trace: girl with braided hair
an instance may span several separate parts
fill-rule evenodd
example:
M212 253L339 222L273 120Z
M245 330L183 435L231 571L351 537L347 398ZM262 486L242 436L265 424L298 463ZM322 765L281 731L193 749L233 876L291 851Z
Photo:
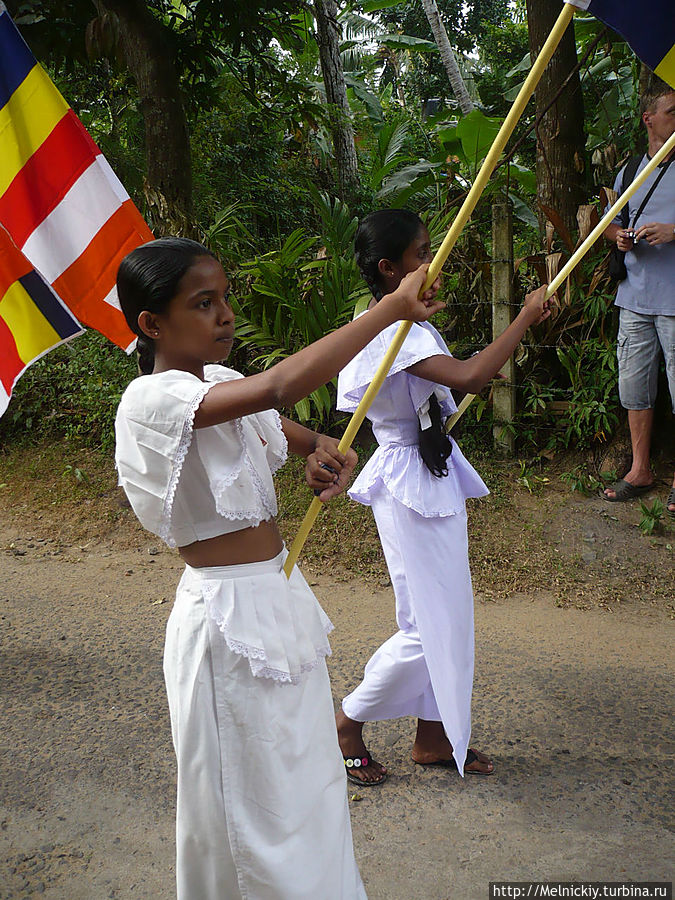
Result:
M395 594L398 631L377 650L366 665L363 681L345 698L337 715L338 735L349 779L368 787L384 782L387 768L370 757L361 734L365 722L411 716L419 719L411 757L416 764L456 767L461 774L491 775L494 766L484 754L469 747L474 654L473 633L473 599L469 567L465 499L487 495L487 487L443 428L445 419L457 410L450 389L476 393L497 374L528 329L550 315L544 287L528 295L518 316L499 338L474 357L464 361L452 358L439 332L429 322L414 323L367 415L379 446L348 492L352 499L372 507ZM432 259L429 233L420 218L409 210L374 211L360 222L355 239L356 260L373 295L370 310L409 273ZM400 322L382 331L340 373L338 381L338 409L354 413L390 344ZM425 295L434 298L441 284L438 278Z

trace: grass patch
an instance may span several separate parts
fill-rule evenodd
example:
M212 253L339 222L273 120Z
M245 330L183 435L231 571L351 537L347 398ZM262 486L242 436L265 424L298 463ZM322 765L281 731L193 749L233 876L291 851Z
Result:
M672 589L666 574L673 567L673 529L670 523L661 524L662 534L645 537L638 528L639 510L624 503L619 510L570 490L560 477L578 460L562 459L546 466L546 480L533 493L518 481L522 468L519 460L503 460L475 453L471 459L492 492L488 497L468 502L470 560L475 591L488 600L504 600L514 595L538 595L546 591L559 606L616 608L621 603L658 605L672 611ZM154 539L140 527L117 484L112 454L69 442L18 447L0 453L0 530L7 544L16 537L50 537L62 543L109 542L119 549L145 546ZM328 573L338 581L356 577L384 585L389 579L371 510L342 496L325 505L300 556L307 571ZM293 457L276 476L280 529L288 545L294 538L313 496L304 479L304 461ZM360 449L360 468L369 459L370 451Z

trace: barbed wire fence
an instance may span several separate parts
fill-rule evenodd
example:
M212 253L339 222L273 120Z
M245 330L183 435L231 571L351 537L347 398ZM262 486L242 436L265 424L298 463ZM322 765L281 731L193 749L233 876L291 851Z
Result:
M501 378L493 382L490 388L492 407L491 433L494 448L508 456L523 450L523 413L529 413L530 441L535 431L538 439L537 449L542 450L558 432L559 443L565 443L564 433L570 424L570 413L579 415L580 393L579 385L564 383L568 376L559 359L559 353L566 354L573 345L583 346L584 340L578 340L579 331L585 330L594 341L601 332L596 321L587 319L580 330L578 320L571 326L563 325L560 330L546 329L540 341L531 330L520 347L501 370ZM460 358L465 358L485 348L506 329L522 307L522 299L515 296L518 264L514 259L513 210L510 202L506 199L492 203L492 244L490 252L471 252L470 272L490 273L489 294L481 287L482 296L467 298L472 309L473 335L466 341L458 333L456 341L450 327L443 336ZM603 295L605 305L600 316L606 322L603 342L607 353L615 358L614 337L608 314L612 307L611 293L606 279L602 279L594 293ZM484 393L459 423L458 430L487 433L486 419L481 417L487 400ZM611 437L611 429L605 429L603 433L589 426L584 442L598 448ZM615 415L618 426L618 389L610 373L611 399L607 405L609 418ZM448 314L466 315L466 306L449 301ZM569 313L570 308L561 303L557 314ZM586 385L591 392L597 384ZM598 266L597 254L593 265Z

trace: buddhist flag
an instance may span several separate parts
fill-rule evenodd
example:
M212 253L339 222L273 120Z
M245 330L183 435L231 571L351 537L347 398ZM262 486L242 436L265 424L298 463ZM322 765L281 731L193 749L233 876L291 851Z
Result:
M573 5L592 14L621 35L640 59L659 77L675 88L675 8L673 0L646 0L638 4L624 0L565 0Z
M38 358L64 341L82 333L81 326L49 285L14 244L6 231L0 226L0 416L6 409L15 383L28 366Z
M23 40L0 0L0 223L29 262L37 269L80 322L98 330L123 349L129 349L134 339L119 308L115 286L117 268L123 256L138 245L153 239L152 233L100 151Z

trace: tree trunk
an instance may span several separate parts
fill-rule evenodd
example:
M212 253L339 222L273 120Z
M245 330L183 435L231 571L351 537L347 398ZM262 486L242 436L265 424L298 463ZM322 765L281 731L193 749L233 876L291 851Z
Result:
M555 209L571 233L576 229L576 214L578 206L584 201L585 141L583 99L578 72L575 72L553 105L544 115L537 131L537 193L539 204ZM543 74L535 93L537 116L545 108L550 99L573 70L577 62L573 25L571 22ZM561 0L527 0L528 27L531 56L535 59L563 8Z
M121 49L126 63L136 83L145 127L145 144L147 171L144 189L148 206L148 223L153 230L193 236L195 228L193 218L191 151L186 117L181 98L179 78L170 49L171 43L161 23L151 14L143 0L93 0L100 16L105 10L114 13L119 17Z
M336 0L315 0L314 5L316 24L316 38L319 50L321 68L327 97L338 177L339 194L344 199L348 199L359 187L358 166L350 111L347 99L343 68L339 52L339 44Z
M439 10L435 0L422 0L422 4L440 54L441 60L448 76L453 93L459 104L462 114L466 115L473 110L474 106L463 79L455 56L449 41L445 27L441 19Z

